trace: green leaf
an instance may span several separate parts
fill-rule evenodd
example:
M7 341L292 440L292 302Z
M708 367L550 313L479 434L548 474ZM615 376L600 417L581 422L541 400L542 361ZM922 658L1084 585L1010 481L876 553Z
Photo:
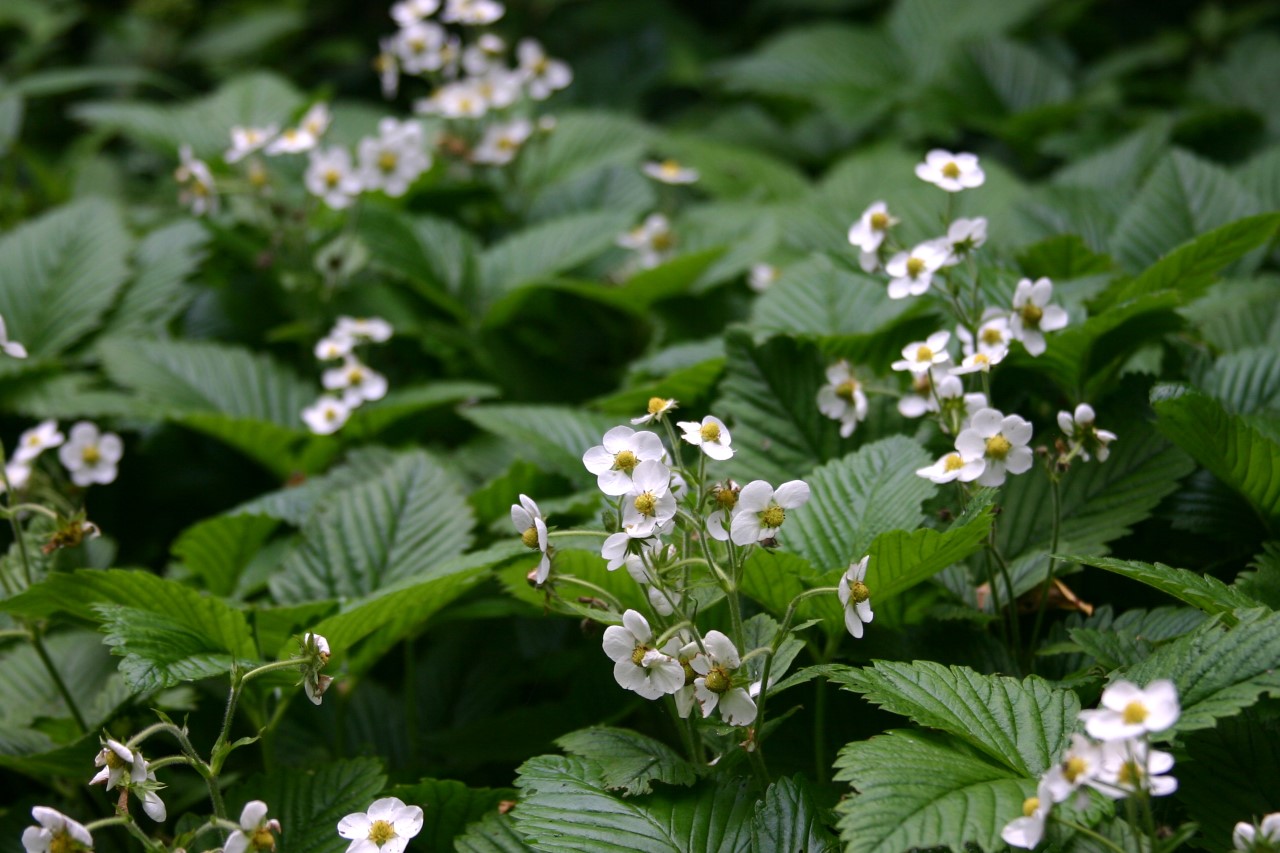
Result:
M1065 280L1103 274L1112 270L1112 263L1109 257L1093 252L1077 234L1063 234L1048 238L1025 248L1017 257L1018 264L1023 274L1031 278L1049 277L1054 280Z
M783 778L770 785L763 798L757 804L752 823L752 853L776 853L781 850L790 853L835 853L839 849L836 838L829 832L822 811L816 806L812 792L801 775L789 778Z
M469 546L473 518L462 489L453 477L422 451L401 454L375 478L357 483L338 494L304 525L301 543L286 559L270 582L273 596L279 603L298 603L311 600L366 595L392 583L429 572L433 567L459 555Z
M789 513L780 539L820 570L842 569L868 552L876 536L892 530L914 530L923 520L920 504L936 492L935 486L914 472L930 462L921 445L905 437L892 436L861 448L856 452L814 470L804 478L811 488L811 500L803 506Z
M520 853L532 849L527 846L514 828L514 820L511 816L493 813L468 827L465 833L456 839L453 849L459 853Z
M386 780L380 764L370 757L331 762L314 770L300 771L294 768L285 768L273 773L251 777L236 787L233 796L228 797L229 813L237 816L246 801L260 799L269 804L269 816L280 820L283 830L278 836L277 853L340 853L349 842L337 836L334 827L348 814L366 811L371 802L385 789Z
M120 337L157 332L186 309L198 292L187 283L205 260L209 234L200 224L190 221L181 221L153 231L139 242L133 256L134 275L114 313L107 335Z
M497 816L500 802L514 800L514 789L471 788L458 781L427 778L411 785L397 785L387 793L399 798L408 805L417 805L423 808L424 822L416 844L425 844L428 850L446 850L451 848L453 839L462 834L466 826L491 814Z
M185 530L172 546L173 555L184 563L189 570L202 579L206 588L215 595L226 597L233 594L242 571L278 526L278 521L267 516L253 515L224 515L206 519Z
M1160 678L1171 678L1177 687L1182 710L1179 720L1166 736L1213 727L1218 719L1231 717L1256 703L1263 694L1280 695L1280 674L1274 666L1280 658L1280 613L1255 609L1235 612L1239 624L1225 629L1222 618L1212 619L1193 632L1162 646L1144 661L1123 674L1124 678L1141 685Z
M592 414L568 407L505 404L472 407L462 411L463 416L481 428L515 442L528 458L582 486L594 485L594 477L582 464L582 455L591 447L599 444L605 432L618 424L615 418Z
M809 191L809 183L799 171L788 162L743 145L734 145L689 133L668 133L654 142L662 158L672 158L699 171L698 188L713 196L728 199L757 200L779 200L796 197Z
M1073 691L1056 689L1043 679L1033 675L1021 681L1010 677L984 675L966 667L949 667L930 661L903 662L875 661L871 667L847 670L831 679L848 689L866 695L868 700L892 712L907 716L921 724L954 735L1022 776L1036 777L1058 761L1076 727L1080 703Z
M353 425L359 434L378 433L406 418L434 408L461 403L467 403L496 396L499 392L493 386L470 381L436 381L426 384L394 389L381 400L361 406L352 416Z
M603 726L598 726L570 733L557 739L555 743L570 755L595 762L598 766L605 789L612 791L622 790L625 797L651 793L654 780L670 785L691 786L698 780L698 769L661 742L633 731Z
M985 851L1003 849L1000 831L1009 820L1021 814L1023 801L1034 792L1036 781L970 753L955 739L911 731L893 731L867 741L848 744L841 751L835 765L837 780L847 782L859 793L841 802L839 828L848 853L899 853L912 849L944 848L959 853L970 843Z
M741 584L742 592L758 602L779 618L784 616L792 600L807 589L837 584L844 569L819 573L806 559L782 550L757 549L748 559L744 567ZM828 637L838 637L845 631L843 611L836 595L809 597L801 601L796 610L796 621L819 620Z
M717 357L676 370L662 378L631 386L594 401L595 406L610 413L621 415L634 415L647 411L648 400L654 397L676 399L684 407L689 402L704 399L724 373L726 362L724 357Z
M460 319L480 312L479 296L475 288L477 258L480 252L479 242L471 232L448 220L425 215L412 216L371 204L362 212L357 225L360 238L369 249L372 265L381 270L403 278L419 292Z
M61 207L23 224L0 239L0 315L5 319L9 339L24 344L32 356L55 356L71 348L99 327L128 276L127 259L133 244L116 206L94 198Z
M569 179L576 175L611 165L635 166L645 151L650 133L648 128L630 117L594 111L558 115L555 131L541 144L531 146L521 154L518 164L519 183L524 187L543 188Z
M1160 385L1152 389L1151 398L1157 417L1157 426L1162 432L1220 480L1245 497L1264 523L1274 528L1280 523L1280 444L1260 432L1239 416L1228 413L1218 401L1192 390L1172 385Z
M902 592L975 553L983 547L994 521L990 506L983 508L975 517L954 523L945 533L925 527L914 531L894 530L878 535L871 544L866 582L873 595L873 602L883 601Z
M1258 602L1234 586L1227 586L1214 577L1164 565L1099 557L1063 556L1064 560L1081 563L1125 576L1166 593L1211 615L1221 615L1225 624L1235 624L1233 610L1258 607Z
M1239 414L1280 411L1280 351L1270 347L1252 347L1221 355L1200 378L1198 384L1203 391L1219 400L1229 411Z
M1177 798L1204 830L1204 841L1214 849L1231 850L1231 837L1235 822L1242 820L1249 821L1280 810L1280 721L1247 712L1237 717L1222 720L1212 728L1196 732L1183 740L1189 772L1180 772Z
M1280 610L1280 542L1273 542L1264 543L1264 550L1249 563L1250 571L1241 572L1236 581L1236 586L1249 596L1276 610Z
M652 853L702 853L738 851L749 845L754 800L744 781L730 780L696 787L695 791L663 792L623 800L605 792L600 766L580 758L539 756L522 764L516 784L522 791L522 803L513 811L517 828L535 850Z
M116 661L101 641L101 635L90 631L77 629L48 635L43 641L45 649L90 729L108 722L119 706L130 699L133 694L117 670ZM0 725L6 728L10 736L39 751L48 750L56 744L47 737L38 737L41 719L70 719L72 715L62 695L33 646L23 644L7 648L0 656ZM10 740L11 751L0 747L0 754L21 755L30 751L25 747L19 751L17 740Z

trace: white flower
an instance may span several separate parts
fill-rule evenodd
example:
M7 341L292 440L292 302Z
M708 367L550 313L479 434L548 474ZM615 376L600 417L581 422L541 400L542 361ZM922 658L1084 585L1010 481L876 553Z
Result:
M694 695L701 708L703 717L708 716L719 706L722 720L732 726L748 726L755 720L757 708L747 689L733 686L733 674L742 664L737 648L727 636L715 629L705 635L703 643L707 654L695 656L689 664L699 676L694 681Z
M518 72L495 66L483 75L471 79L477 92L488 109L500 110L509 107L520 98L522 78Z
M403 853L409 840L420 832L423 824L423 810L418 806L408 806L398 798L388 797L374 801L366 813L354 813L346 816L338 824L337 828L339 836L352 841L345 853Z
M411 26L434 14L440 8L440 0L402 0L392 5L390 12L392 19L402 28Z
M622 525L632 538L645 538L672 519L676 512L676 499L670 488L671 472L661 461L647 460L639 463L634 469L631 487L623 503Z
M962 355L967 356L979 352L991 355L1007 351L1012 340L1010 331L1008 314L997 308L990 308L983 314L983 319L978 328L976 337L963 325L956 327L956 334L962 345Z
M393 328L390 323L379 317L356 318L344 315L339 317L330 335L351 337L355 342L368 341L374 343L384 343L393 336Z
M957 264L986 242L988 221L985 217L958 218L949 225L947 235L939 243L947 248L948 255L943 265L951 266Z
M786 516L786 510L800 507L810 499L810 488L804 481L794 480L780 485L776 491L766 481L757 480L745 485L738 497L737 511L732 520L730 535L732 542L737 545L747 545L774 539Z
M98 427L88 421L79 421L69 429L69 440L59 448L59 459L69 472L75 485L85 487L94 484L108 484L115 480L117 473L117 465L123 454L123 444L119 436L113 433L100 433Z
M960 365L949 368L950 373L957 376L977 372L989 373L992 366L1002 361L1007 351L997 351L992 353L978 352L965 356Z
M374 70L378 72L381 90L384 98L389 99L394 98L398 90L399 82L400 66L396 52L396 42L394 37L379 40L379 52L373 63Z
M848 233L848 241L863 253L874 255L880 248L889 229L900 221L889 213L886 203L882 201L876 201L864 211L858 221L853 224Z
M505 6L495 0L447 0L447 4L441 18L444 22L457 23L463 25L482 26L494 23L505 14Z
M23 432L19 439L12 459L12 463L23 464L28 464L34 461L44 450L56 447L64 443L66 437L58 430L57 421L50 419L42 422L36 426Z
M535 573L535 582L540 585L545 582L549 574L551 565L547 526L536 503L525 495L519 494L519 504L511 505L510 517L524 544L530 549L540 551L541 557Z
M1110 797L1118 799L1144 790L1153 796L1166 796L1176 791L1178 783L1176 778L1166 775L1174 765L1173 756L1166 752L1151 749L1144 739L1122 739L1105 742L1102 746L1102 772L1093 787Z
M917 470L916 474L938 484L942 484L958 480L962 482L970 482L981 476L987 464L981 455L966 457L956 450L943 456L932 465Z
M731 448L731 437L727 428L719 418L708 414L700 422L678 422L677 424L683 432L682 439L690 444L701 448L708 457L718 461L723 461L732 457L735 451Z
M2 316L0 316L0 349L4 354L14 358L23 359L27 358L28 354L25 346L18 342L9 340L6 324Z
M675 243L669 220L664 215L656 213L647 217L641 225L619 236L615 242L620 246L638 252L640 268L647 269L657 266L670 256Z
M9 484L15 491L24 488L29 481L32 470L31 464L10 460L4 467L4 475ZM0 494L5 490L5 484L0 481Z
M327 206L336 210L348 207L363 188L360 178L355 172L350 153L347 149L335 146L322 151L317 149L310 153L308 168L304 176L304 185L311 194L322 199Z
M905 370L917 375L930 372L934 366L943 364L950 360L950 356L946 348L950 339L950 333L946 331L932 333L926 340L912 343L902 349L903 359L893 362L891 366L893 370Z
M105 784L105 790L111 790L119 786L131 791L139 798L146 813L156 822L163 822L167 816L166 806L156 792L155 776L139 750L132 750L118 741L108 739L95 759L95 765L102 768L87 784Z
M275 841L269 833L279 833L281 829L280 822L276 819L266 820L268 807L261 799L247 802L242 811L239 822L240 828L229 835L223 847L223 853L256 853L263 850L270 851L275 849Z
M83 825L51 808L36 805L32 810L32 815L39 825L27 827L22 834L22 843L27 853L74 853L80 850L93 850L93 837Z
M522 74L528 95L535 100L545 100L552 94L569 86L573 79L573 72L567 63L548 57L540 43L532 39L523 39L517 46L518 72Z
M645 175L662 183L673 185L685 185L694 183L700 178L700 173L694 168L683 166L673 158L662 161L650 161L642 165L642 170Z
M327 391L342 391L342 400L344 405L352 409L357 408L365 402L377 401L385 396L388 388L387 380L383 375L363 364L353 356L349 355L344 358L343 366L326 370L322 376L322 383Z
M598 478L598 486L605 495L618 496L626 494L632 490L632 474L641 462L662 459L665 453L661 440L656 434L645 431L638 432L626 426L619 426L608 431L603 437L602 444L591 448L582 456L585 467Z
M278 125L271 125L259 128L240 126L232 126L230 133L232 145L224 154L224 160L229 164L234 164L255 151L259 150L278 133Z
M1020 474L1030 469L1033 463L1033 452L1027 445L1032 435L1032 425L1018 415L1005 416L995 408L984 408L975 414L969 427L961 431L956 439L955 448L965 460L980 458L985 459L985 468L976 481L982 486L998 486L1004 483L1007 473Z
M601 549L601 555L606 561L606 567L608 571L614 571L625 564L628 556L628 549L632 539L626 531L612 534L605 539Z
M680 662L669 654L653 647L654 637L647 620L635 610L627 610L623 615L623 625L606 627L603 637L603 650L614 663L614 676L619 685L651 700L674 693L684 686L685 674Z
M330 647L326 637L308 632L302 635L301 641L303 685L305 694L312 703L318 706L322 703L322 697L333 681L332 677L321 673L331 658Z
M481 76L494 69L503 67L504 55L507 49L506 42L500 37L492 33L484 33L472 44L467 46L463 51L461 59L462 67L466 74L473 76Z
M838 596L843 608L846 628L854 638L861 639L864 632L864 624L872 621L873 617L870 601L870 591L865 583L869 556L864 556L861 560L851 563L839 582L838 589Z
M989 405L986 396L980 392L965 392L962 380L955 376L945 375L933 379L933 406L931 410L940 412L942 416L940 425L945 432L954 434L971 421L974 414Z
M1039 278L1034 283L1029 279L1023 279L1017 284L1013 300L1013 311L1010 317L1010 332L1012 339L1021 340L1029 355L1040 356L1047 349L1043 332L1056 331L1066 327L1069 315L1061 306L1048 304L1052 296L1053 287L1049 278Z
M886 273L894 277L888 286L888 296L892 299L901 299L911 296L921 295L928 291L932 280L932 274L942 267L947 257L947 252L931 241L917 245L909 252L900 252L893 256L885 265Z
M915 174L922 180L932 183L949 192L957 192L962 190L982 186L985 176L975 155L968 153L954 154L940 148L928 152L924 162L915 166Z
M326 132L332 120L332 116L327 104L323 102L317 102L311 106L299 121L299 127L318 141L321 136Z
M392 38L390 46L401 67L405 73L417 75L441 70L446 63L445 47L448 41L448 33L445 28L434 22L418 21L405 26Z
M738 500L742 488L730 478L724 482L713 485L711 490L717 509L708 515L706 519L707 531L712 538L721 541L729 541L733 518L739 511Z
M1103 772L1103 755L1100 747L1078 733L1071 736L1071 745L1061 761L1049 769L1043 778L1043 789L1054 803L1064 802L1083 785L1093 785Z
M318 142L318 137L302 127L292 127L284 130L264 148L264 153L269 156L300 153L307 151L315 147Z
M1232 837L1234 848L1243 851L1266 850L1280 847L1280 812L1265 815L1258 826L1245 822L1239 822L1235 825Z
M1115 433L1097 428L1095 423L1096 415L1092 407L1086 403L1081 403L1075 408L1074 413L1063 411L1058 412L1058 423L1073 445L1080 448L1079 454L1084 461L1089 461L1093 452L1101 463L1109 457L1109 444L1117 438Z
M193 215L200 216L218 212L219 202L212 174L207 164L193 156L190 145L182 145L180 149L180 163L175 172L175 178L179 185L179 203L190 208Z
M421 104L414 108L420 112L435 113L447 118L481 118L489 111L490 104L486 95L493 91L492 86L484 86L479 78L469 78L463 80L447 84L436 91L426 104Z
M1043 838L1046 820L1053 803L1046 787L1046 783L1042 780L1039 784L1036 796L1026 799L1023 804L1023 815L1007 824L1002 830L1002 839L1012 847L1031 849L1035 848Z
M403 196L413 182L431 166L431 157L425 152L421 125L415 121L400 122L391 118L383 118L379 124L379 136L362 138L358 146L359 176L364 191L381 190L391 197Z
M666 399L658 397L652 397L648 402L646 415L630 420L633 425L645 424L654 421L661 421L667 413L678 407L675 399Z
M321 361L330 361L347 356L351 353L356 342L354 337L346 334L334 332L317 342L314 349L315 357Z
M1180 709L1176 688L1170 680L1156 680L1144 689L1122 679L1106 688L1102 695L1099 709L1079 712L1089 735L1103 741L1121 740L1135 737L1150 732L1161 732L1172 726L1179 719Z
M934 390L935 380L940 381L946 377L936 369L911 375L912 387L910 393L902 395L897 404L897 408L903 417L912 418L920 417L929 412L935 412L939 410L939 405L934 396Z
M824 416L840 422L840 436L846 438L853 433L859 422L865 420L868 414L868 401L860 383L855 377L847 361L842 359L828 367L826 371L827 384L820 387L817 393L817 404L820 411Z
M344 425L351 413L350 407L340 400L330 395L323 395L311 406L303 409L301 416L312 433L319 435L328 435L334 433Z
M776 266L765 263L756 263L751 267L748 277L748 285L754 292L763 292L776 282L780 275L780 271Z
M527 119L517 119L507 123L490 124L486 129L484 135L471 154L472 161L476 163L495 165L504 165L511 162L532 133L534 127Z

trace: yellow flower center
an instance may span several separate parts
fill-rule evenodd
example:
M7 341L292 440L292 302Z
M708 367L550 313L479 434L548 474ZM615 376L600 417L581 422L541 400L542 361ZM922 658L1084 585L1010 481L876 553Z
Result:
M850 602L854 604L858 604L868 600L870 596L870 590L862 581L854 581L850 586Z
M837 397L850 403L854 403L854 397L860 386L856 380L851 378L836 386L835 393Z
M394 828L389 822L382 820L378 820L373 822L369 830L368 839L380 847L388 841L397 836Z
M102 753L104 758L105 766L114 769L126 766L126 762L110 748L105 748Z
M649 650L648 646L641 644L637 644L634 649L631 658L632 662L637 666L641 666L643 662L643 659Z
M327 407L323 413L326 421L333 421L337 419L338 415L336 408L332 407Z
M41 441L40 437L37 435L33 435L28 438L26 442L28 446L35 447L39 445Z
M985 353L975 353L972 358L974 364L984 366L990 366L990 359Z
M503 136L498 138L496 145L499 150L504 151L513 151L518 147L518 143L510 137Z
M678 177L681 169L680 165L676 160L668 159L660 164L660 170L665 177L672 178Z
M1127 704L1122 713L1123 722L1128 725L1135 725L1143 723L1149 714L1148 710L1142 702L1138 700L1134 700Z
M250 836L250 843L253 848L257 850L274 850L276 845L275 839L270 830L264 825L255 829Z
M93 466L101 461L101 454L97 444L92 444L84 447L81 454L83 462L87 465Z
M715 495L716 502L719 508L727 511L732 509L736 506L738 499L737 493L733 488L724 487L716 490Z
M325 185L330 188L336 187L340 180L341 176L339 171L333 168L326 170L323 177Z
M1078 778L1084 774L1088 768L1087 762L1082 758L1078 756L1071 756L1063 765L1063 773L1067 781L1074 784Z
M647 412L651 415L657 415L662 413L666 408L667 403L663 398L653 397L649 399L647 406Z
M68 832L64 831L54 832L49 844L49 853L71 853L76 850L78 846L75 841Z
M535 76L542 76L546 74L549 68L549 60L545 57L537 59L530 68Z
M940 170L943 176L953 180L959 177L961 173L960 167L953 161L948 161Z
M719 440L721 435L720 427L715 422L709 422L700 427L700 436L704 442L714 442Z
M889 217L886 213L880 212L875 212L870 217L870 224L872 229L878 231L882 231L887 229L889 225Z
M1029 817L1033 815L1040 805L1039 799L1036 797L1031 797L1024 800L1023 807L1023 814L1025 817Z
M956 453L951 453L944 458L943 465L945 472L951 472L959 470L965 466L962 457Z
M1037 328L1043 316L1043 310L1038 306L1029 302L1019 310L1025 325L1033 328Z
M681 659L680 663L685 675L685 684L687 685L691 684L696 680L697 674L693 669L689 661Z
M521 535L521 540L524 545L531 549L540 549L539 533L536 526L529 526Z
M614 468L629 473L640 463L634 452L630 450L624 450L614 454Z
M424 39L420 38L409 39L408 44L412 52L423 52L426 48L426 43Z
M906 269L908 276L914 278L919 276L925 269L925 263L922 259L915 257L909 257L906 263Z
M192 191L198 196L204 197L210 194L210 189L208 185L201 181L196 181L192 187Z
M657 502L657 498L650 492L643 492L635 497L634 501L634 505L637 511L642 515L646 517L652 517L655 513Z
M651 238L652 247L658 251L664 251L671 248L674 244L674 237L668 232L659 232Z
M1002 342L1003 336L999 329L994 327L989 327L982 330L980 334L981 341L986 344L991 345L997 344Z
M932 361L934 353L930 347L922 345L917 348L916 355L916 360L921 362Z
M359 368L353 368L348 371L347 376L348 382L353 385L359 385L364 381L365 377L364 371Z
M378 157L378 168L385 172L390 172L395 170L397 161L396 152L392 151L383 151Z
M997 460L1001 460L1005 459L1012 448L1011 443L1002 434L998 434L986 440L986 455L990 458Z
M705 677L705 684L708 690L714 693L721 694L727 692L731 686L731 678L728 672L722 667L716 666Z
M785 510L774 503L762 512L760 518L762 526L770 528L777 528L781 526L785 519Z
M1135 789L1139 787L1141 783L1143 775L1143 770L1135 761L1126 761L1121 767L1118 774L1117 779L1121 786Z

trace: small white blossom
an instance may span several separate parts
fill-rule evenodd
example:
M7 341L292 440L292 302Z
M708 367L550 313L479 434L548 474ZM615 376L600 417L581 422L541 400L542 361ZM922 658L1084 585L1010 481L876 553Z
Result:
M108 484L115 480L117 473L117 466L123 454L123 442L117 434L100 432L97 426L87 421L79 421L69 429L69 440L59 448L59 459L71 475L72 480L77 486L86 487L93 484Z
M322 199L328 207L337 210L349 207L364 187L355 171L350 153L347 149L335 146L324 150L316 149L310 153L309 164L304 176L304 185L311 194Z
M27 358L28 354L24 345L15 341L9 339L6 325L2 316L0 316L0 350L6 355L13 358L23 359Z
M1274 850L1280 847L1280 812L1265 815L1258 825L1246 822L1239 822L1235 825L1232 836L1234 849L1251 853Z
M30 812L39 825L27 827L22 834L22 843L27 853L74 853L93 850L93 839L86 827L54 809L42 806L34 806Z
M409 806L395 796L375 800L366 813L354 813L346 816L338 824L337 829L340 836L351 841L345 853L403 853L409 841L421 831L423 823L423 810L418 806Z
M60 446L64 443L65 437L58 429L57 421L50 419L42 422L36 426L23 432L18 440L16 448L12 457L12 462L19 464L30 464L45 450Z
M786 510L800 507L810 499L810 488L804 481L794 480L780 485L776 491L766 481L756 480L746 485L738 496L737 511L732 520L730 532L731 541L737 545L749 545L774 539L785 520Z
M980 392L965 392L963 381L956 376L940 375L932 378L932 397L930 411L939 411L942 416L940 425L945 433L955 434L972 420L973 415L988 405L986 395ZM941 369L935 368L935 374Z
M1064 802L1084 785L1093 785L1104 772L1102 751L1100 747L1079 733L1071 735L1071 745L1061 761L1050 768L1043 777L1044 789L1054 803Z
M461 61L462 67L466 74L472 76L481 76L494 69L503 67L504 60L507 47L506 42L500 37L492 33L482 33L475 42L467 46L462 52Z
M267 819L268 806L262 800L254 800L246 803L241 813L239 823L240 828L231 833L224 844L223 853L259 853L259 851L273 851L275 847L275 839L270 834L282 832L280 822L276 819Z
M939 243L947 248L947 257L943 265L950 266L958 264L974 251L986 243L988 221L984 216L974 218L958 218L949 225L947 234Z
M951 334L945 330L931 334L925 341L915 341L902 349L903 359L891 363L892 370L909 371L916 375L929 373L935 365L945 364L951 359L947 349Z
M334 332L317 342L314 349L315 357L321 361L330 361L347 356L351 353L356 342L354 337Z
M510 515L512 523L521 537L521 541L529 548L540 552L540 560L535 573L535 582L540 586L547 578L551 569L550 548L548 541L548 529L537 504L525 495L520 493L518 504L511 505Z
M739 503L738 499L742 488L730 478L723 483L714 484L711 491L717 508L706 517L707 531L712 538L721 541L729 541L733 519L739 510Z
M219 202L212 174L206 163L194 157L190 145L183 145L180 149L180 163L175 172L175 178L179 185L179 203L189 208L194 215L199 216L216 213L219 207Z
M643 416L631 419L633 425L645 424L656 421L661 421L667 413L677 408L677 403L675 399L666 399L659 397L652 397L647 403L647 413Z
M431 166L431 159L425 150L422 127L417 121L400 122L392 118L383 118L379 124L379 136L361 138L358 147L359 175L364 191L380 190L393 198L404 195L412 183Z
M1013 300L1013 309L1010 319L1010 334L1013 339L1021 341L1029 354L1033 356L1040 356L1047 349L1043 332L1056 331L1066 327L1069 318L1067 312L1061 306L1049 304L1054 289L1049 278L1039 278L1034 283L1029 279L1023 279L1017 284Z
M390 14L396 24L402 28L409 27L434 14L440 7L440 0L401 0L391 6Z
M351 354L344 358L343 366L327 370L323 373L322 382L325 389L331 391L342 391L342 400L344 405L353 410L364 403L379 400L386 395L388 388L387 380L383 375L363 364Z
M144 811L156 822L163 822L167 816L166 807L156 791L159 786L154 775L140 750L130 748L115 740L107 739L93 763L101 769L87 784L104 784L106 790L122 787L132 792L142 803Z
M604 494L614 497L626 494L632 490L632 476L637 466L642 462L652 460L661 460L666 452L661 440L656 434L645 431L637 431L625 426L619 426L608 431L603 437L602 444L591 448L582 456L585 467L598 478L598 486Z
M232 145L224 154L225 163L233 164L266 145L279 131L277 124L259 128L240 126L232 126L230 133Z
M1139 736L1151 732L1161 732L1172 726L1179 719L1180 709L1176 688L1170 680L1154 681L1144 689L1122 679L1106 688L1102 695L1099 709L1079 712L1089 735L1103 741L1122 740Z
M1046 821L1053 801L1047 790L1046 783L1042 780L1039 784L1036 796L1026 799L1023 804L1023 815L1007 824L1002 830L1001 835L1003 840L1012 847L1027 849L1034 849L1043 839Z
M301 127L291 127L284 130L265 147L264 153L269 156L302 153L314 148L318 143L318 136Z
M780 277L780 271L776 266L765 263L756 263L751 268L748 275L748 286L757 293L767 290Z
M949 192L956 192L966 189L975 188L983 184L985 176L975 155L968 153L954 154L941 148L929 151L924 162L915 167L916 176Z
M356 318L344 315L339 317L332 331L330 336L346 336L353 339L358 343L364 341L375 343L384 343L392 337L394 329L389 322L379 317Z
M483 26L491 24L500 19L505 13L505 6L495 0L448 0L445 9L441 16L441 20L450 23L473 26Z
M603 637L603 650L614 663L614 676L619 685L647 699L653 700L665 695L673 694L684 686L685 674L680 662L667 652L653 647L654 635L645 617L633 609L623 613L623 625L606 627Z
M671 472L661 461L647 460L639 463L634 469L630 489L623 502L622 525L632 538L647 538L674 518L677 508L676 499L671 489Z
M398 61L401 69L407 74L418 75L430 72L438 72L443 68L447 60L445 49L449 39L446 29L433 21L418 21L403 27L391 40L390 47Z
M328 129L332 120L332 114L326 102L317 102L310 107L299 121L299 127L318 141Z
M977 352L992 355L1006 352L1012 340L1009 324L1009 317L1007 313L998 308L990 308L984 313L982 321L978 328L976 337L969 329L962 325L956 327L956 335L961 343L963 356L968 356Z
M956 449L964 459L984 458L986 467L976 481L981 485L994 487L1004 484L1006 473L1021 474L1030 469L1033 463L1033 452L1027 445L1032 435L1032 424L1017 415L1006 416L995 408L985 408L975 414L969 427L961 431L955 442Z
M991 368L1005 357L1008 351L995 351L990 353L984 352L978 352L965 356L960 365L952 367L948 371L953 375L958 376L978 372L989 373Z
M1096 415L1092 407L1086 403L1080 403L1073 412L1062 411L1058 413L1058 424L1073 446L1079 448L1079 454L1084 461L1089 461L1092 453L1102 462L1106 461L1110 451L1109 444L1117 438L1115 433L1097 428L1095 421Z
M1177 778L1167 775L1174 765L1173 756L1167 752L1151 749L1146 741L1141 739L1106 741L1102 746L1102 772L1092 787L1116 800L1142 791L1154 796L1165 796L1175 792L1178 785Z
M312 433L319 435L328 435L334 433L345 424L351 413L351 408L341 400L330 395L322 395L312 406L304 408L300 415Z
M373 62L374 70L378 73L381 90L384 98L389 99L394 98L398 91L400 71L400 65L396 51L396 41L394 37L379 40L379 52Z
M958 480L962 482L970 482L980 477L987 465L982 455L969 455L967 458L957 450L944 455L932 465L917 470L916 474L938 484L942 484Z
M928 291L932 281L932 274L942 267L949 254L934 242L925 242L916 246L908 252L898 252L885 265L885 272L893 277L887 291L889 297L894 300L921 295Z
M838 589L838 597L843 608L846 628L855 639L863 638L864 624L871 622L873 618L870 600L870 591L865 583L866 574L868 566L869 556L864 556L861 560L851 563L839 582Z
M848 242L858 248L862 254L870 254L874 256L880 248L890 228L900 221L889 213L886 203L882 201L876 201L865 210L857 222L852 225L848 233Z
M689 664L698 675L693 684L695 697L705 719L719 706L721 718L731 726L748 726L756 719L757 708L747 689L733 686L733 675L742 664L739 652L727 636L715 629L705 635L703 642L707 654L695 656Z
M827 417L840 422L840 434L842 438L847 438L853 433L859 422L867 419L869 408L868 401L861 384L854 375L847 361L842 359L828 367L826 371L827 384L820 387L817 393L817 402L820 412Z
M732 457L735 452L731 446L731 437L727 428L719 418L708 414L699 422L686 421L676 423L683 432L682 439L690 444L701 448L709 458L722 462Z
M522 75L526 89L530 97L535 100L545 100L552 94L569 86L574 78L570 65L562 61L548 57L540 43L532 39L523 39L517 46L518 72Z
M662 183L673 185L687 185L697 182L701 174L696 169L684 166L674 159L668 159L663 161L650 161L642 165L642 170L645 175Z
M675 239L669 221L666 216L656 213L647 217L641 225L619 236L616 241L617 245L637 252L641 269L655 268L669 257L675 245Z
M471 154L471 160L476 163L492 165L504 165L512 161L533 132L533 125L527 119L517 119L507 123L490 124L485 130L484 135Z

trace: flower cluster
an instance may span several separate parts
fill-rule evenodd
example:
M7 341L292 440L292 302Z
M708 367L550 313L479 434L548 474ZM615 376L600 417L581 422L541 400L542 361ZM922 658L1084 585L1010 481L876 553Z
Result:
M1024 801L1023 814L1003 827L1002 837L1010 846L1033 849L1043 837L1045 825L1053 806L1073 796L1079 797L1086 786L1114 800L1137 795L1144 798L1171 794L1177 789L1177 780L1168 775L1174 764L1171 754L1151 748L1148 735L1168 730L1179 719L1180 709L1176 688L1169 680L1154 681L1144 689L1126 681L1117 681L1103 692L1100 709L1079 712L1088 736L1072 735L1072 743L1060 762L1052 766L1039 781L1037 795Z
M118 464L123 454L123 443L119 435L112 433L102 433L96 425L87 421L76 422L69 430L69 437L61 432L55 420L47 420L22 433L12 454L5 466L4 473L9 486L16 490L26 487L38 458L47 450L58 448L58 457L75 486L86 487L96 484L105 485L114 481L118 473Z
M89 784L104 784L107 791L120 787L132 793L141 800L143 809L152 820L162 823L166 818L166 807L156 791L161 787L139 749L132 749L115 740L107 739L95 759L95 765L102 769L90 780Z
M1234 849L1251 853L1272 853L1280 849L1280 812L1265 815L1258 823L1238 822L1234 827L1232 837Z
M331 658L330 648L327 639L320 635L309 632L303 635L301 639L300 656L304 690L309 700L316 705L320 705L324 694L332 682L334 677L321 673Z
M324 371L321 381L327 393L321 395L314 404L304 409L300 415L313 434L331 435L344 425L353 411L365 403L379 400L387 394L388 386L385 376L369 367L359 359L355 352L358 346L369 343L385 343L393 334L392 325L380 318L357 318L341 316L328 335L315 344L314 354L320 362L342 361L339 365Z

